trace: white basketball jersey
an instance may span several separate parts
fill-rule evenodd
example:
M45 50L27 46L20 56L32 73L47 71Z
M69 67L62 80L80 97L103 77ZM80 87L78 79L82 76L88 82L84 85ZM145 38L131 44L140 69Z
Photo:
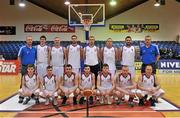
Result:
M51 52L51 65L57 67L63 67L64 65L64 51L63 47L55 48L57 47L52 47Z
M37 48L37 63L46 63L47 65L48 61L48 46L46 45L42 47L43 46L38 45Z
M104 58L103 56L104 60L104 64L105 63L109 65L109 70L116 70L115 61L115 48L113 47L110 48L104 47L103 52Z
M69 45L68 48L69 49L68 56L68 64L71 64L73 68L80 68L80 45L75 46L75 47L71 45Z
M131 75L129 73L127 77L125 77L121 74L119 74L119 79L118 77L119 81L118 79L119 82L119 86L122 87L131 86L132 84Z
M67 74L64 74L63 78L64 80L64 86L67 87L73 87L75 84L75 73L72 73L70 77L67 76Z
M101 72L100 77L100 86L104 87L108 87L106 88L111 87L112 87L112 81L111 83L112 77L111 79L111 74L109 72L108 75L105 77Z
M142 86L147 88L151 88L154 87L155 79L155 77L156 76L152 75L148 78L145 74L143 75L142 76Z
M37 83L37 76L35 74L31 77L28 76L30 75L25 75L24 78L25 86L30 89L32 89L30 90L34 89Z
M85 46L85 50L86 54L85 52L86 59L85 60L85 64L92 66L99 64L98 63L98 59L97 54L98 48L95 46L91 47L87 46L86 48Z
M88 89L92 88L93 84L92 79L92 73L91 73L87 76L84 75L86 74L82 74L81 77L81 83L80 83L83 88L88 88Z
M56 87L56 77L57 76L53 75L50 77L48 77L47 75L43 77L44 85L45 89L49 91L54 91Z
M134 46L129 47L123 46L122 49L122 63L121 61L122 65L133 66L134 66L135 60L135 50Z

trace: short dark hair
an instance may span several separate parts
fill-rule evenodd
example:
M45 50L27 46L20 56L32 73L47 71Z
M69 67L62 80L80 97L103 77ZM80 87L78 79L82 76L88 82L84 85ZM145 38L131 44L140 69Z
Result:
M71 64L67 64L66 67L71 67L72 69L72 65Z
M35 70L35 68L34 64L29 64L28 63L27 68L34 68Z
M90 66L85 64L84 67L85 68L86 67L90 67Z
M71 38L76 37L77 39L77 36L76 35L72 35Z
M132 39L131 36L127 36L125 39L129 38Z
M103 67L109 67L109 65L105 63L104 62Z
M149 66L153 69L152 65L148 64L147 66L146 64L145 70L147 67L148 66Z
M43 38L46 40L46 36L42 35L40 38L40 39Z
M50 65L46 67L47 71L49 69L52 69L54 67Z

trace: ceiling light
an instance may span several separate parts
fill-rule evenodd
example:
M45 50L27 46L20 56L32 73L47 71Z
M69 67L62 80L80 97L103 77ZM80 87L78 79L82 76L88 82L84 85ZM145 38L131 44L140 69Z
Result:
M157 2L153 5L157 7L161 5L159 4L161 3Z
M110 3L111 6L115 6L117 4L116 0L111 0Z
M24 0L20 0L19 5L19 7L25 7L26 5Z
M69 5L71 3L67 0L63 3L66 5Z

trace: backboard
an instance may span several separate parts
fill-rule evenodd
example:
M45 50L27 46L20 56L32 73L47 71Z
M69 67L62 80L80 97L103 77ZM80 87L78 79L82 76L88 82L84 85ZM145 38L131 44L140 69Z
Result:
M86 22L87 20L89 24L87 25L96 26L104 26L105 24L105 5L103 4L70 4L68 7L68 22L69 26L84 26L85 22L87 24Z

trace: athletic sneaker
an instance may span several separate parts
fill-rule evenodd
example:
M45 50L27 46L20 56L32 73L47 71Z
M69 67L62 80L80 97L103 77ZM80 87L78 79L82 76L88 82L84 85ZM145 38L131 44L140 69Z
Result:
M90 96L89 99L89 104L93 105L92 104L94 103L93 98L93 96Z
M55 106L59 105L58 104L57 100L54 98L52 104Z
M63 98L62 105L66 105L67 97L65 95Z
M73 105L77 105L77 97L75 95L73 98Z
M150 104L150 105L155 107L156 106L155 102L156 104L156 100L155 99L151 97L149 100Z
M112 104L110 97L111 96L107 96L107 104Z
M35 104L39 104L40 102L39 103L39 98L37 97L33 98L35 99Z
M19 95L19 99L18 103L23 103L24 97L20 96Z
M49 105L50 100L48 99L50 98L46 98L45 105Z
M100 104L104 104L104 97L102 95L100 102Z
M28 104L28 102L29 102L31 98L29 97L27 97L23 104L24 105Z
M128 105L131 107L134 107L133 99L135 98L131 97L130 97L128 101Z
M84 102L84 97L81 97L79 101L79 105L80 103L82 105Z

